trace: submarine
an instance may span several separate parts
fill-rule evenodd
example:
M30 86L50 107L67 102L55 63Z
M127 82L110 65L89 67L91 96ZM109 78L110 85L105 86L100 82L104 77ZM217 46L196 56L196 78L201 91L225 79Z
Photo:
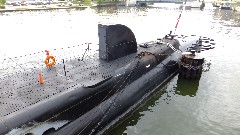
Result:
M187 36L181 36L169 34L156 40L138 44L134 34L131 29L124 25L120 24L113 24L109 25L99 24L98 29L99 45L93 45L89 44L77 46L69 47L63 56L56 53L56 49L49 51L42 51L37 53L29 54L32 58L31 62L25 62L27 66L15 64L17 68L11 72L6 69L1 69L0 86L0 135L88 135L105 134L121 122L135 110L139 107L143 101L153 95L157 88L162 85L178 73L180 60L183 52L188 52L194 49L200 51L205 48L210 49L215 44L213 39L206 37L199 37L195 35ZM9 61L13 63L16 58L8 58ZM20 59L27 58L27 55L18 57ZM46 59L41 60L44 56Z

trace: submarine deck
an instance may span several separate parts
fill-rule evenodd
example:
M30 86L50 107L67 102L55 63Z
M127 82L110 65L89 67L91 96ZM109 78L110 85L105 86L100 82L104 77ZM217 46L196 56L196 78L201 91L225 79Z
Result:
M91 86L95 87L110 78L116 76L117 70L130 65L132 61L135 61L137 56L143 52L153 52L158 49L169 47L175 51L172 47L165 43L172 43L167 38L162 45L154 41L143 43L137 45L137 52L117 59L109 62L99 59L99 45L85 44L57 49L48 50L52 56L54 56L56 60L56 64L52 67L47 67L44 62L46 56L45 51L38 52L10 58L5 55L0 60L1 64L0 71L0 107L1 105L0 114L0 130L6 130L4 132L20 124L24 117L29 117L26 115L17 115L32 111L32 115L42 108L44 108L47 102L58 99L57 101L62 100L61 94L65 96L65 100L58 104L60 106L67 100L74 100L78 97L71 96L76 93L82 94L88 90L91 91ZM186 48L184 44L195 46L196 42L199 38L192 34L194 40L185 40L186 37L176 37L180 44L180 51L186 51L192 47ZM211 43L212 39L203 37L204 42L200 45L207 50L214 48L212 46L216 43ZM42 74L44 82L43 84L39 84L39 74ZM57 108L52 108L55 104L51 104L47 110L56 109ZM12 116L18 116L18 124ZM31 116L28 120L34 120L35 116ZM37 110L33 112L31 108L35 108ZM11 127L7 127L7 123L11 125ZM45 113L43 109L41 114Z
M127 65L140 53L145 51L150 52L158 48L163 44L158 44L153 41L142 44L148 44L147 48L143 47L139 47L139 43L137 53L131 54L126 56L109 62L99 59L99 46L97 45L86 44L64 48L59 49L49 50L50 54L56 58L56 64L52 67L47 67L44 62L46 55L44 51L22 56L11 58L6 57L1 61L2 65L0 69L0 107L1 105L0 114L0 122L5 118L3 117L13 114L21 109L26 108L41 101L44 101L54 97L59 93L74 90L79 87L86 87L94 85L115 75L116 70ZM39 85L39 73L41 73L43 77L44 83Z

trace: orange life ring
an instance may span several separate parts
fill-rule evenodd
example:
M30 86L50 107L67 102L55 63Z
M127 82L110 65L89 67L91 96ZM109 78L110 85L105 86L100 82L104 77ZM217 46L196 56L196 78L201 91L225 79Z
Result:
M48 55L45 60L46 61L44 61L47 66L49 67L55 65L56 61L55 63L55 58L52 56L50 56ZM52 62L50 64L49 61L51 58L52 60Z

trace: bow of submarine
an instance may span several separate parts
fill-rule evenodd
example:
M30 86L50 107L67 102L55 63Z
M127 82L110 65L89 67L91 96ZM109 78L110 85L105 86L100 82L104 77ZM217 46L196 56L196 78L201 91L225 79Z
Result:
M123 88L122 90L117 92L107 100L103 102L82 116L67 125L59 130L54 134L67 134L71 135L78 134L101 134L107 131L112 126L120 120L120 117L122 117L129 111L133 110L134 106L141 103L140 101L147 97L146 95L150 93L153 89L167 81L171 77L177 72L178 66L177 62L180 58L181 54L172 50L172 48L167 47L169 48L165 51L169 53L162 59L157 59L157 57L151 54L144 57L143 58L131 63L133 66L128 67L129 70L123 70L122 73L116 73L116 75L121 76L126 76L123 80L130 83L125 83L123 87L123 82L120 82ZM184 50L191 46L191 42L190 44L184 45L179 46L179 44L174 47ZM155 51L155 54L162 54L163 52ZM145 67L150 64L150 67Z
M112 96L95 107L80 117L56 131L54 134L67 134L71 135L78 134L102 134L106 132L112 128L116 123L123 121L123 119L128 113L132 111L145 99L158 87L160 86L178 72L178 67L178 63L177 63L181 56L181 51L186 51L198 40L195 36L190 41L184 42L180 45L179 41L175 39L164 39L164 43L156 45L160 48L156 48L150 51L147 49L137 54L137 56L131 63L120 69L115 72L115 75L112 79L118 88Z

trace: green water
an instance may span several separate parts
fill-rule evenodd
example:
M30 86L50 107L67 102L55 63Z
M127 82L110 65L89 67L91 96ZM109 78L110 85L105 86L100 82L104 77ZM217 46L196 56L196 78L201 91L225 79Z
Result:
M240 57L239 53L240 27L240 13L229 11L222 11L208 7L203 11L198 10L184 11L183 13L176 32L178 34L194 34L211 37L216 41L215 49L202 52L205 58L204 72L199 80L188 80L180 78L176 75L166 84L158 89L153 97L144 104L125 121L114 129L110 134L115 135L127 134L130 135L239 135L240 133L240 73ZM164 35L174 28L177 19L181 11L171 6L168 7L154 8L109 8L97 9L75 10L63 10L47 11L2 13L0 17L1 27L0 38L1 36L1 58L5 54L9 57L46 49L47 48L57 48L75 45L87 42L98 43L97 23L118 23L126 25L132 29L139 43L155 39Z

